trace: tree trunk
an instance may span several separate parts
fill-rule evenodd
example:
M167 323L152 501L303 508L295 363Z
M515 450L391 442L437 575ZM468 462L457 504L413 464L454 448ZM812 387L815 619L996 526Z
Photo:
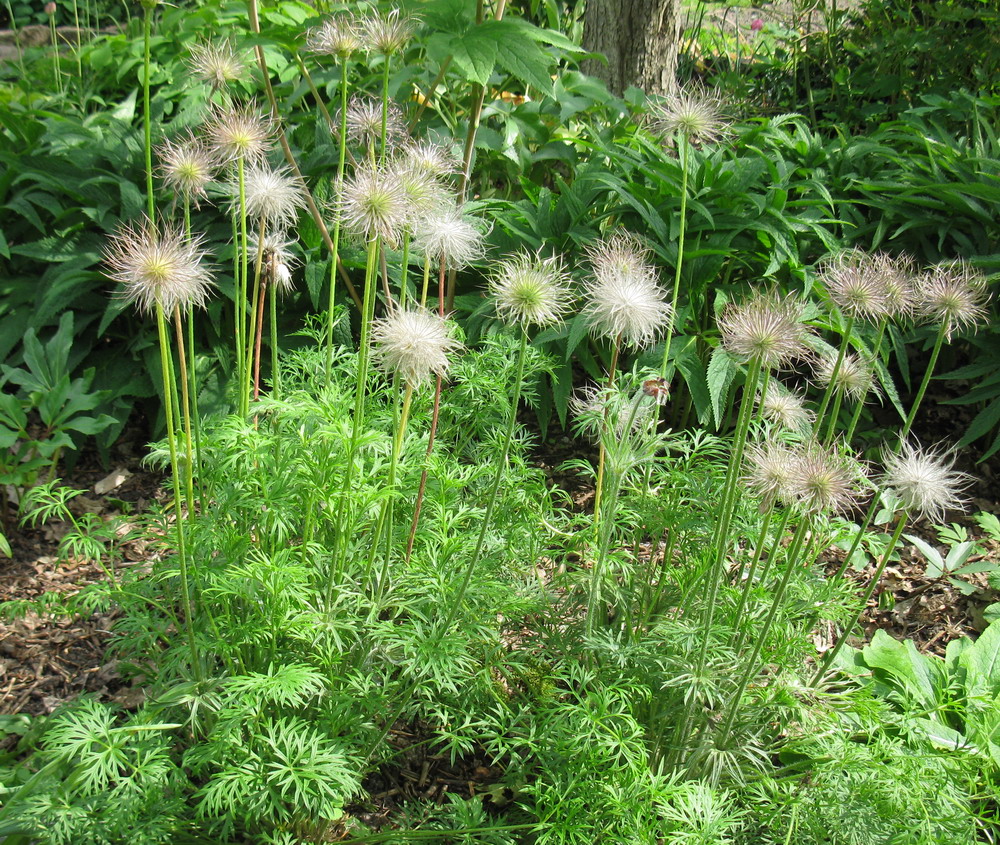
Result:
M675 90L681 16L680 0L588 0L584 21L583 45L589 52L602 53L607 57L607 64L599 60L587 60L583 66L584 72L603 80L613 93L620 96L630 86L638 87L650 94L666 94Z

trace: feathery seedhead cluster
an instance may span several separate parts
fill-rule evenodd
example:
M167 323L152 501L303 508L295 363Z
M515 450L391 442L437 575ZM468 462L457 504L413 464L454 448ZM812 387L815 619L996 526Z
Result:
M337 210L341 217L342 223L348 232L367 241L378 238L389 247L396 247L400 242L409 219L409 205L406 195L397 175L388 170L369 165L357 168L352 178L346 180L340 192Z
M828 350L815 361L814 371L817 382L824 387L828 387L833 381L833 391L855 402L863 401L870 392L878 393L878 387L874 379L874 369L869 362L856 353L846 353L837 368L838 353Z
M215 158L202 141L189 135L176 141L166 140L157 149L160 173L166 186L194 203L206 196L205 188L214 177L217 165Z
M842 313L854 318L876 323L890 317L900 318L909 316L913 309L912 263L907 257L894 258L884 253L869 254L857 249L850 249L835 256L821 264L819 278Z
M292 243L284 230L265 233L262 246L255 232L248 239L250 253L256 256L260 251L261 259L261 276L264 284L274 285L275 289L283 293L290 293L293 289L292 272L298 264L298 260L291 252Z
M221 90L231 83L243 79L247 72L247 66L242 57L238 55L228 39L215 44L196 44L190 48L189 66L194 74L212 87L213 91Z
M521 252L503 261L491 275L488 282L488 291L494 299L497 315L508 324L526 326L531 325L546 326L558 323L569 308L571 296L568 276L565 271L561 258L554 256L543 258L540 253L536 254Z
M808 357L808 348L805 342L810 330L801 322L802 305L791 297L780 298L773 295L757 297L739 305L731 304L725 308L718 321L723 346L731 355L744 362L757 359L764 368L777 369L786 366L793 360Z
M879 280L885 299L885 306L889 315L898 318L910 318L915 310L915 290L914 286L915 268L912 258L905 255L893 257L883 253L877 253L870 257L872 270Z
M798 456L795 450L780 441L770 440L764 444L749 444L746 456L747 473L742 480L752 494L762 499L765 508L777 502L788 505L797 500L797 478Z
M418 21L413 17L402 13L400 9L395 8L385 13L373 13L363 20L361 24L367 45L372 51L388 56L396 53L403 49L415 32Z
M942 327L946 337L950 339L954 331L974 326L983 320L987 313L986 306L989 295L986 278L963 260L957 260L936 265L920 278L918 285L919 312L925 319Z
M666 299L665 291L658 285L656 269L647 260L648 251L632 236L626 233L619 233L588 247L587 252L594 276L586 283L587 303L584 310L589 327L599 336L607 337L637 348L651 345L672 323L672 310Z
M363 37L357 21L353 16L341 14L328 18L321 24L310 31L307 36L306 49L310 52L322 55L330 55L342 59L347 58L363 49Z
M176 228L165 226L160 230L147 219L138 225L124 225L112 236L103 253L109 278L124 285L121 296L125 301L136 304L141 312L151 312L158 304L169 318L177 305L184 309L189 305L202 306L206 301L212 281L210 272L204 263L205 257L200 238L188 238Z
M227 108L216 108L206 123L204 129L209 147L219 161L230 162L242 159L248 162L258 162L263 161L267 153L271 149L274 127L271 121L259 113L251 106L235 106Z
M810 430L813 419L813 415L806 406L804 398L800 393L786 389L772 382L760 398L760 412L763 419L793 432L805 433Z
M461 343L451 335L448 321L428 309L419 306L406 309L396 309L372 323L373 358L385 372L398 375L406 384L416 388L433 374L444 377L449 367L449 356L461 347Z
M347 138L367 149L371 148L382 136L383 106L380 100L367 97L354 96L348 105L346 115ZM406 128L402 112L396 104L389 102L386 113L386 143L389 148L399 139L405 136Z
M870 257L861 250L851 249L836 255L821 266L819 278L842 313L853 318L876 322L888 315L886 293L879 274L874 272Z
M453 203L445 186L439 179L427 172L408 166L405 160L395 159L389 166L400 185L407 200L410 228L415 231L421 223L423 216L435 210Z
M816 513L843 512L855 507L861 499L859 483L864 476L864 470L857 461L813 441L796 447L794 455L794 467L790 489L797 505L807 512Z
M484 227L481 221L464 214L462 208L452 205L442 206L423 216L414 238L414 250L424 255L432 261L440 262L443 257L446 267L457 270L467 266L480 258L484 255Z
M286 229L294 223L300 210L306 207L305 187L301 179L285 165L273 168L265 164L248 164L244 173L244 195L247 218L265 221L268 225L280 229ZM233 212L240 214L240 194L238 177L233 173L228 184Z
M903 511L914 513L936 523L942 522L948 510L960 508L964 505L963 492L972 481L970 476L954 469L954 457L944 450L923 449L911 442L904 442L897 451L887 450L884 456L885 471L883 479L885 486L899 499Z
M407 167L430 175L439 178L457 173L459 169L459 161L452 149L443 145L428 141L410 141L402 148L401 159Z
M722 112L722 100L718 94L695 87L691 87L686 90L670 95L664 100L653 104L650 113L651 130L669 144L673 144L676 135L680 134L690 143L695 146L714 143L723 137L729 125Z

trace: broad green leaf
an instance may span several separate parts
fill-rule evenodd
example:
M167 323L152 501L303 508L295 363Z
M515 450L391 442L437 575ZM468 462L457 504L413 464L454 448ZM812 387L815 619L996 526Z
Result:
M477 29L486 30L496 38L496 64L520 81L544 93L550 92L552 88L552 80L550 76L551 58L527 33L524 26L513 20L487 22Z
M489 31L483 31L487 24L473 28L462 35L453 37L450 41L451 54L455 65L469 81L475 82L485 87L488 85L497 62L498 44Z
M993 623L980 635L973 645L962 654L960 660L969 674L967 689L971 695L980 684L993 696L1000 692L1000 624ZM978 682L974 676L978 676Z
M707 368L706 378L711 400L716 427L721 427L731 385L739 370L737 363L720 345L713 352Z
M871 643L862 649L865 662L874 669L880 669L893 680L920 705L928 711L934 710L938 703L937 689L943 679L943 662L938 658L919 654L912 641L899 642L882 630L877 630Z

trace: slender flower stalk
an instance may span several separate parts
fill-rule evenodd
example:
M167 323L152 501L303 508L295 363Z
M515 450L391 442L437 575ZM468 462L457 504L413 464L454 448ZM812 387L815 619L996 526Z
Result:
M947 510L961 507L964 501L962 492L972 480L969 476L954 469L954 460L941 450L922 450L910 441L905 441L896 449L887 449L884 454L885 470L883 477L883 486L898 505L899 515L891 538L861 600L860 606L850 622L844 628L834 647L828 652L812 681L815 686L823 678L859 621L881 579L883 572L897 545L902 532L912 513L935 522L941 522ZM853 548L840 572L845 569Z
M152 220L155 216L155 200L153 184L152 149L151 107L150 98L150 73L151 59L150 48L153 12L156 5L156 0L143 0L143 74L142 78L143 94L144 147L146 180L147 205L146 212L148 219ZM61 79L58 72L57 64L57 80ZM50 15L50 21L54 19Z
M135 303L142 312L155 312L159 339L168 445L170 450L176 517L177 545L185 623L191 652L192 670L200 680L203 666L198 653L193 624L195 606L191 591L191 579L182 511L181 474L176 441L174 397L176 389L172 375L172 353L164 314L168 309L179 317L182 308L204 304L211 278L203 264L204 254L199 248L199 241L182 235L172 228L158 230L150 219L137 226L126 226L114 235L105 251L105 260L109 278L124 285L121 295L127 301ZM187 430L188 508L194 505L191 477L193 459L189 426ZM189 421L189 412L185 406L185 418Z

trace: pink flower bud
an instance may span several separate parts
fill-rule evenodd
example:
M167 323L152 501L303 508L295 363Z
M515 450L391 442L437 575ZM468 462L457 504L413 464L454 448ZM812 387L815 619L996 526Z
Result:
M764 23L761 18L756 18L751 22L750 27L751 31L756 32L760 31L764 27Z
M44 9L45 14L49 16L54 16L57 10L57 6L55 2L50 2L45 4Z

